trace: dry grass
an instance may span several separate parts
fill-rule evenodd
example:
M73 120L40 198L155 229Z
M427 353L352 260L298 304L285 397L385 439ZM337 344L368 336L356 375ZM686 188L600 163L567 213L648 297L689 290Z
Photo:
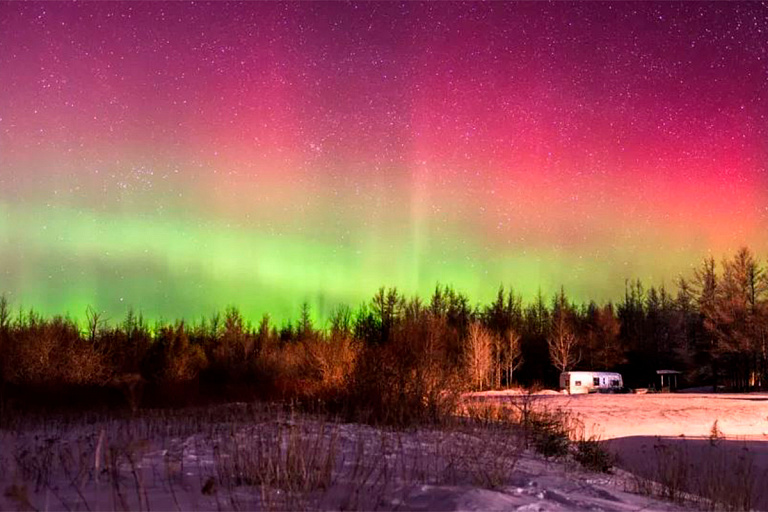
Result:
M438 430L406 431L347 424L267 406L241 405L170 411L139 411L138 415L118 417L101 415L18 417L12 429L0 431L0 478L7 505L17 509L120 510L155 510L218 509L247 510L392 509L407 501L411 493L422 485L464 485L494 489L510 485L525 445L509 424L464 420Z
M214 453L217 483L232 494L239 487L245 486L259 489L260 498L268 509L285 508L293 510L305 509L309 505L308 501L315 492L328 489L333 482L333 471L339 454L337 450L338 431L335 427L322 423L296 421L292 420L274 423L273 428L260 430L257 435L247 430L239 432L221 441Z
M628 491L655 497L686 505L692 505L699 509L736 511L754 509L759 484L767 475L758 475L753 455L746 443L735 451L715 421L710 436L693 445L687 440L676 439L671 442L658 441L653 447L653 453L641 458L644 462L644 466L627 468L634 472L629 480ZM585 469L597 472L611 472L616 462L614 456L604 448L599 438L587 433L580 418L564 408L547 408L543 399L532 392L507 396L502 402L468 402L461 412L475 421L491 424L508 424L517 428L525 444L548 458L575 462Z
M421 486L466 486L500 490L519 481L519 464L527 445L574 468L576 463L590 470L610 470L610 461L597 440L586 436L578 418L541 407L534 396L521 395L508 404L467 403L455 420L413 431L349 424L276 406L246 404L177 410L144 410L134 415L20 416L0 434L0 485L7 507L23 510L47 509L86 510L172 510L205 509L249 510L402 509ZM635 478L629 490L713 510L741 510L751 508L755 481L753 461L747 449L735 460L720 449L725 440L713 446L704 440L706 457L694 467L695 456L683 447L657 445L654 471Z
M602 447L597 437L586 435L584 424L578 417L564 408L552 409L543 404L533 389L525 393L510 396L503 402L467 402L462 409L462 414L476 422L508 426L524 448L532 448L546 458L575 462L587 470L607 473L612 470L614 463L613 457Z

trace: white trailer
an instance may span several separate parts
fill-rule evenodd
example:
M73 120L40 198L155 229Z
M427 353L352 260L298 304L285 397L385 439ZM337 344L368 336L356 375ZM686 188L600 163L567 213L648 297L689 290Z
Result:
M623 380L621 374L613 372L587 371L573 371L560 373L560 389L566 391L570 394L578 394L602 392L614 392L623 389Z

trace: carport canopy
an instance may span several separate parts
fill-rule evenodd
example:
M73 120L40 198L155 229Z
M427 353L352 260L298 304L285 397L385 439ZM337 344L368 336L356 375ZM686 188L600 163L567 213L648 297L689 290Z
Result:
M661 388L663 389L665 385L665 376L667 376L667 385L672 389L677 387L677 376L681 374L682 372L674 370L657 370L656 373L660 376L661 380ZM671 386L672 382L674 382L674 386Z

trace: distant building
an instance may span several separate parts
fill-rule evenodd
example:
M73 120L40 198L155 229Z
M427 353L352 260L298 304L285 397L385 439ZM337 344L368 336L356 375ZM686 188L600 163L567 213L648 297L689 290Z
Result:
M678 385L678 376L681 375L681 371L669 370L657 370L656 372L660 379L660 383L661 385L659 389L661 391L673 391L677 389Z
M619 391L623 388L623 380L621 374L613 372L589 371L573 371L560 373L560 389L566 391L570 394L578 394Z

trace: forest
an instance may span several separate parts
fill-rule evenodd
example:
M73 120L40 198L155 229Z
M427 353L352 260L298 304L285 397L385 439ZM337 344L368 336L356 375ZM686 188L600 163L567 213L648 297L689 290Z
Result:
M539 296L527 303L510 287L500 287L494 301L487 304L472 304L469 297L449 287L438 285L429 299L407 297L394 288L380 288L369 301L354 309L344 305L336 307L325 325L316 325L306 303L297 320L276 326L267 314L252 326L234 306L201 321L149 322L132 309L120 323L106 322L98 312L90 308L83 323L61 315L50 318L16 307L4 297L0 298L0 407L7 408L33 404L61 406L99 404L130 406L184 405L216 400L274 399L316 403L370 419L394 422L408 421L413 414L436 418L465 391L511 387L556 387L559 372L575 369L620 371L629 388L654 387L657 369L680 370L682 386L712 386L713 390L742 391L765 388L768 375L768 276L765 265L746 247L718 262L709 257L677 281L674 292L627 280L623 297L617 302L575 304L562 289L553 297Z

